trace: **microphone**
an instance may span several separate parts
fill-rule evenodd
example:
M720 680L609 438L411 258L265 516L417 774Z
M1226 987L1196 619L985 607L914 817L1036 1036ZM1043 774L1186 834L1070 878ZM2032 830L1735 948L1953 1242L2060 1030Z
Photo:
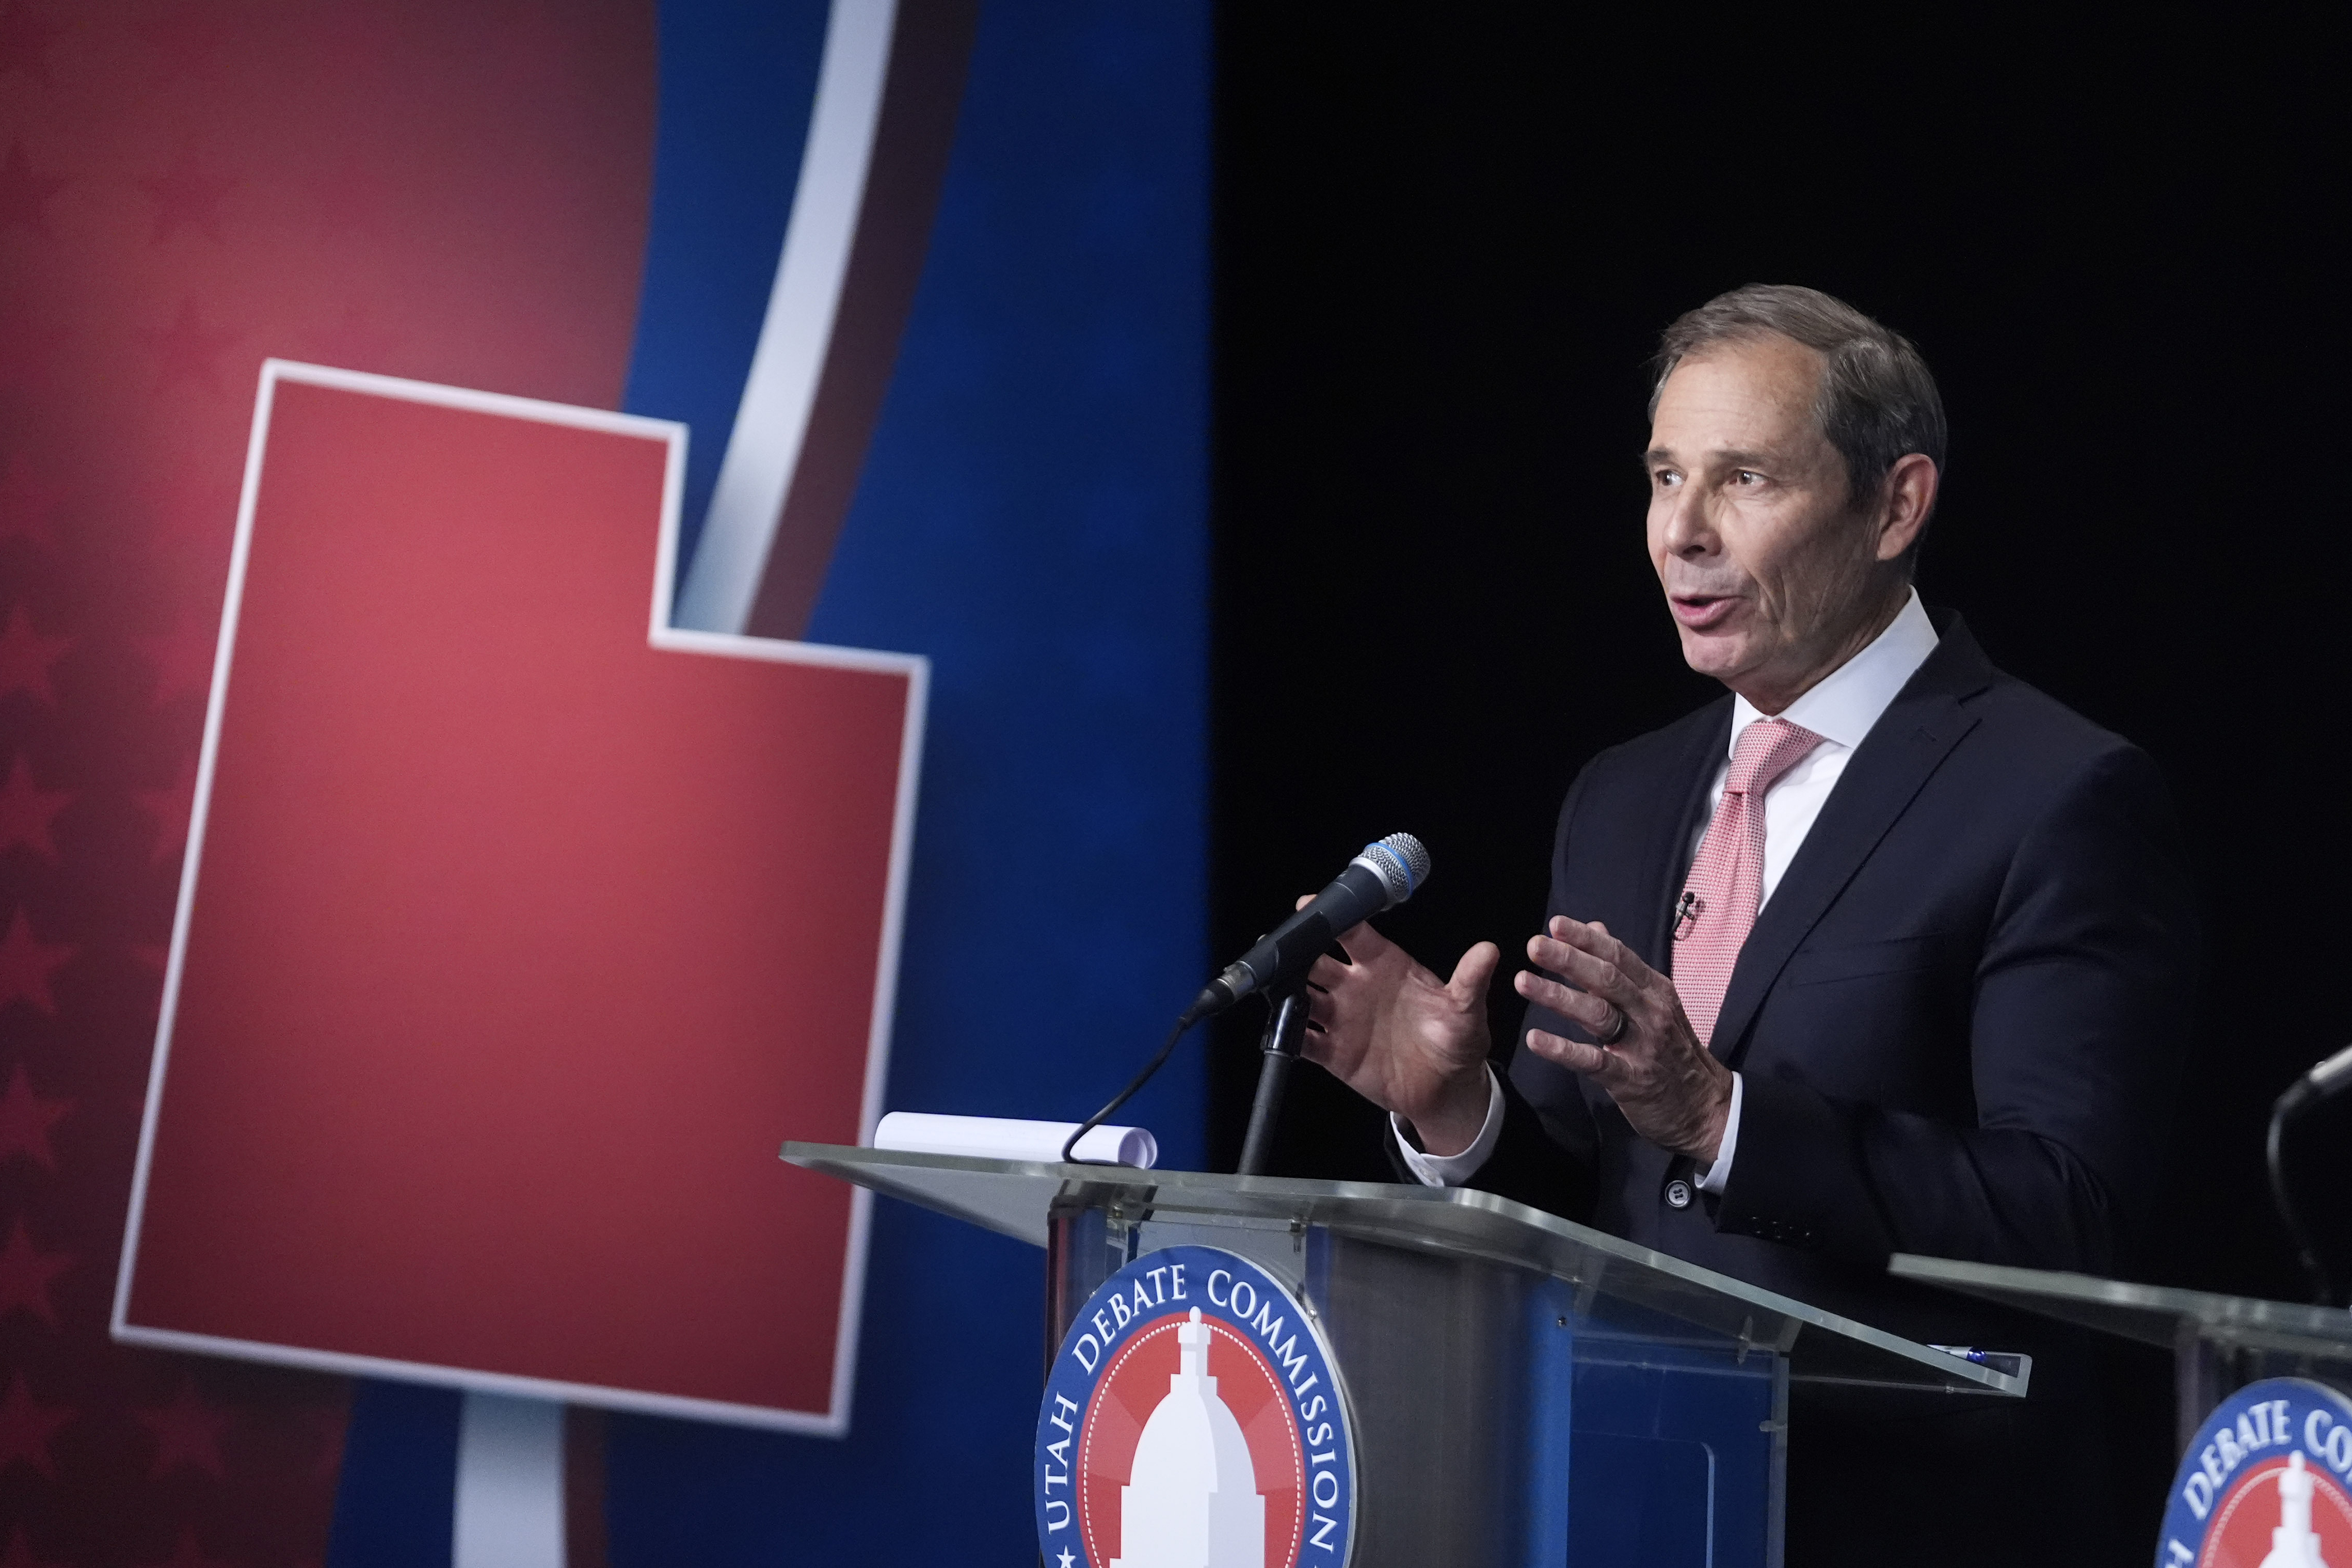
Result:
M1432 864L1427 850L1414 836L1400 832L1366 846L1334 881L1202 988L1184 1015L1184 1026L1223 1011L1246 995L1301 978L1339 933L1410 898L1428 876Z
M1430 873L1430 858L1424 847L1412 835L1399 833L1367 846L1331 884L1202 989L1177 1022L1152 1059L1120 1093L1067 1136L1059 1156L1064 1163L1102 1163L1076 1157L1076 1144L1126 1104L1165 1063L1184 1034L1202 1019L1225 1010L1245 995L1299 979L1329 946L1335 935L1409 898ZM1257 1109L1253 1113L1249 1144L1261 1154L1270 1132L1272 1100L1279 1096L1282 1073L1262 1074ZM1295 1038L1305 1024L1303 1007L1277 1009L1274 1037Z
M2297 1114L2313 1103L2331 1098L2352 1083L2352 1047L2347 1047L2316 1064L2288 1087L2276 1102L2275 1113L2283 1119Z

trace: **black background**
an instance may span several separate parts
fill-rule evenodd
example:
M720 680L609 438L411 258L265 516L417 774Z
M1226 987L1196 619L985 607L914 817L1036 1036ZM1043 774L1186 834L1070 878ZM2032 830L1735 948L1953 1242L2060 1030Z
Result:
M1435 876L1384 928L1441 972L1480 937L1516 955L1543 913L1549 833L1563 789L1587 757L1717 694L1686 669L1642 547L1644 363L1672 316L1744 281L1800 281L1832 291L1915 339L1937 374L1954 432L1945 489L1918 581L1927 603L1961 611L1996 663L2149 750L2175 788L2209 939L2195 1049L2174 1125L2147 1130L2171 1155L2160 1242L2139 1278L2294 1300L2305 1291L2265 1192L2260 1150L2267 1106L2296 1072L2352 1038L2345 984L2352 843L2343 775L2352 446L2347 439L2344 92L2315 21L2215 24L2172 11L2099 32L1843 29L1653 9L1635 20L1561 18L1548 8L1446 9L1414 26L1372 26L1357 10L1235 5L1221 14L1216 261L1213 932L1220 959L1236 953L1371 837L1406 828L1432 846ZM1292 1089L1277 1172L1386 1179L1375 1113L1310 1067ZM2164 1359L2120 1357L2116 1381L2148 1540L2171 1458ZM1212 1161L1232 1168L1255 1073L1254 1010L1212 1041ZM2295 1147L2316 1205L2340 1238L2352 1118L2308 1127ZM1507 966L1495 992L1499 1036L1517 1017Z

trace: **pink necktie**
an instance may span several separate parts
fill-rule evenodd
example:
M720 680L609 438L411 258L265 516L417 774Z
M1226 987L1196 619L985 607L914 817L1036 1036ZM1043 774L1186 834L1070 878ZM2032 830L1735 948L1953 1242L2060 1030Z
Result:
M1671 966L1674 984L1699 1042L1710 1043L1738 955L1755 921L1761 900L1766 824L1764 795L1775 782L1822 742L1822 737L1781 719L1753 721L1738 738L1720 803L1697 851L1675 918Z

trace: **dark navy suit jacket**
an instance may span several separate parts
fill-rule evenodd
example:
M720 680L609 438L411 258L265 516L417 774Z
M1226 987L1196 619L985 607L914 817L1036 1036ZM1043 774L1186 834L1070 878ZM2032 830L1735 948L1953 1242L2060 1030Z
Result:
M1510 1066L1502 1142L1474 1184L1911 1338L1965 1334L1989 1309L1889 1279L1883 1266L1891 1251L2112 1274L2147 1213L2189 1022L2199 942L2166 789L2147 755L1993 667L1957 616L1937 616L1941 641L1855 752L1740 952L1711 1048L1744 1076L1742 1120L1727 1190L1677 1210L1664 1192L1691 1164L1640 1139L1601 1089L1522 1047ZM1728 696L1674 724L1601 754L1574 781L1559 818L1549 910L1605 923L1653 966L1669 972L1669 922L1728 742ZM1574 1026L1538 1008L1527 1024L1565 1035Z

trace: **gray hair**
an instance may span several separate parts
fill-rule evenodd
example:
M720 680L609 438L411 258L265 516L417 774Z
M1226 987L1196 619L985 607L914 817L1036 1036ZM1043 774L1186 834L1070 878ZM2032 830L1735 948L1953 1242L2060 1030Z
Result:
M1898 458L1916 452L1928 456L1940 470L1946 462L1947 424L1937 388L1922 355L1910 341L1827 293L1797 285L1751 284L1724 293L1673 321L1662 336L1648 410L1654 418L1665 382L1683 359L1712 344L1778 333L1822 353L1826 361L1814 410L1821 429L1843 459L1853 504L1875 493Z

